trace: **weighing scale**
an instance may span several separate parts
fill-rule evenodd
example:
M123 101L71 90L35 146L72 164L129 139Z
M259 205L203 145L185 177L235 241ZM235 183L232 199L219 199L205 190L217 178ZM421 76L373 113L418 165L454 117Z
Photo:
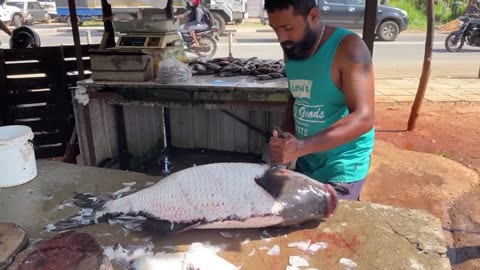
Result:
M178 32L168 32L166 33L126 33L120 35L116 44L115 49L163 49L173 45L174 46L183 46L182 38Z

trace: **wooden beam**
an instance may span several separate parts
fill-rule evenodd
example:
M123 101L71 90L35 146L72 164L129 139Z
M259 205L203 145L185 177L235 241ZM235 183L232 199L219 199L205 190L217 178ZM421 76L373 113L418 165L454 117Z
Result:
M79 79L82 80L85 78L84 74L84 70L82 58L82 53L81 48L79 31L78 24L78 18L77 16L75 0L68 0L70 18L71 22L72 32L74 44L77 63L79 76Z
M415 127L416 122L425 94L431 70L432 52L434 32L434 0L427 0L427 28L424 58L422 73L413 106L412 107L407 130L412 131Z
M371 55L373 55L374 44L376 27L376 20L378 5L377 0L366 0L365 11L364 16L363 35L363 39L370 51Z
M166 11L166 16L168 19L172 19L173 17L173 0L167 0Z
M108 0L101 0L102 9L102 13L104 26L104 32L100 47L102 48L102 49L106 47L107 48L114 47L115 45L115 35L112 21L113 19L113 15L111 5L106 1Z

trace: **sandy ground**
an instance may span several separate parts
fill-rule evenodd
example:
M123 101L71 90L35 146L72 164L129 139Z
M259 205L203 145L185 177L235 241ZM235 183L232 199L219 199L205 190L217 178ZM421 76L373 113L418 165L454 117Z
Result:
M430 103L424 104L415 130L411 132L406 131L409 114L411 109L411 105L396 105L378 104L376 108L377 126L377 139L387 141L400 148L410 150L435 154L457 161L480 174L480 122L478 118L480 111L480 104L451 104ZM455 241L456 255L451 260L455 270L480 269L480 212L478 205L480 198L480 186L464 195L456 201L454 206L449 211L451 222L451 230Z

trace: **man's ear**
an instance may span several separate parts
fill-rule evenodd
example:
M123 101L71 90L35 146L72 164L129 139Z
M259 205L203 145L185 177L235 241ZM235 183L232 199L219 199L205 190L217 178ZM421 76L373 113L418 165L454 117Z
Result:
M315 25L320 20L319 16L319 12L318 8L312 8L309 13L308 17L308 21L309 20L311 24Z

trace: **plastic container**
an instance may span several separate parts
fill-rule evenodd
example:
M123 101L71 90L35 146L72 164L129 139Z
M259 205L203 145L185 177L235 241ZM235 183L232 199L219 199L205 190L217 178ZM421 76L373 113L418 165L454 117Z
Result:
M12 125L0 127L0 188L17 186L29 182L37 176L37 169L35 155L32 141L34 135L30 127L19 125Z

